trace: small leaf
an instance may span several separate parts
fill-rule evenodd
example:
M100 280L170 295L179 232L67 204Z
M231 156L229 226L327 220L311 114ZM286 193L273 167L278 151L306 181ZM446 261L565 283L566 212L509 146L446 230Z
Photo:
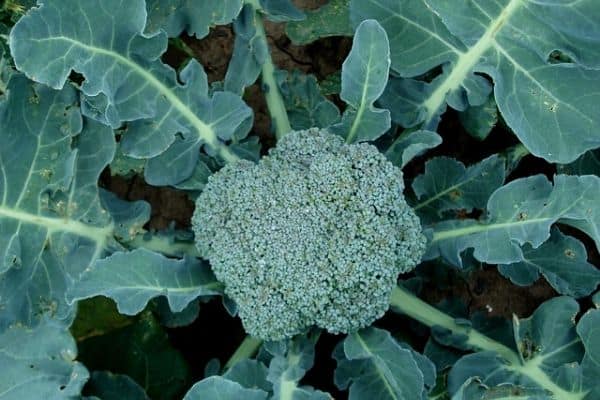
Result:
M325 128L330 126L338 122L340 118L340 114L336 105L321 94L316 78L311 75L305 75L298 71L289 72L280 71L278 82L281 93L284 100L291 126L295 130L302 130L314 127Z
M415 210L422 212L434 213L441 216L444 211L465 209L468 213L474 209L484 209L491 194L503 184L505 176L504 161L496 156L491 156L467 168L459 161L446 157L439 157L429 160L425 166L425 173L416 177L411 186L420 201L414 205Z
M555 290L560 294L572 296L578 298L591 294L600 283L600 270L595 266L587 262L587 252L583 244L578 240L572 237L564 235L557 229L552 229L550 239L537 248L533 248L529 245L523 246L523 261L513 264L499 266L499 272L517 285L528 286L537 280L541 272Z
M182 260L172 259L142 248L129 252L119 252L107 258L100 260L84 272L80 279L68 294L69 301L74 301L101 295L111 298L116 302L120 313L128 315L133 315L142 311L150 299L160 296L166 296L172 311L177 312L181 311L192 301L200 296L215 295L220 293L221 285L214 277L208 266L194 259L186 258Z
M269 19L275 22L296 21L300 21L305 19L305 14L295 6L291 0L259 0L262 11L266 13Z
M370 19L361 23L358 27L355 34L352 48L342 67L342 88L340 96L350 106L344 114L341 123L333 126L332 131L345 137L348 143L375 140L386 132L391 126L389 111L375 108L373 104L382 94L388 79L390 62L389 55L389 42L385 32L378 22Z
M188 391L183 400L237 400L241 399L248 400L267 400L267 392L259 389L248 389L237 383L220 376L212 376L197 383Z
M256 18L260 18L251 4L245 4L240 14L233 24L235 35L234 47L232 56L228 66L224 81L224 86L225 90L238 94L242 94L245 88L253 84L257 79L268 54L269 50L264 40L262 40L256 28Z
M350 25L349 10L349 0L331 0L318 9L306 11L307 16L305 20L288 22L286 26L286 33L295 45L305 45L315 41L320 38L332 36L352 36L353 31Z
M486 102L482 105L469 107L466 111L459 113L459 119L466 131L473 137L479 140L483 140L486 139L498 122L498 109L493 96L490 96Z
M442 139L437 133L430 131L424 131L420 130L418 131L412 132L405 136L401 135L399 139L395 141L385 153L388 158L391 161L402 168L413 159L421 155L428 150L438 146L442 143Z

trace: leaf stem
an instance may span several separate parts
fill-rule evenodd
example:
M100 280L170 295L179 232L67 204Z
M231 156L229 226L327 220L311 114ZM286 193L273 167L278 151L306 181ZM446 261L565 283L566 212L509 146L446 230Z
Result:
M247 335L242 342L238 347L234 353L226 363L223 369L225 371L231 368L237 363L241 361L252 357L259 349L263 342L261 339L255 338L249 335Z
M465 335L468 338L466 343L471 348L484 351L492 351L498 354L512 364L521 364L520 359L516 352L503 344L496 341L484 335L471 327L458 324L454 318L442 312L421 300L403 288L397 286L393 291L391 296L390 305L394 310L405 314L429 327L439 326L448 329L452 332Z
M163 254L167 256L180 257L185 255L197 258L201 256L194 244L190 242L172 240L173 238L164 235L150 234L146 232L138 234L130 241L122 243L125 246L130 249L135 248L143 248Z
M279 90L275 76L275 67L270 52L267 52L261 71L262 88L265 94L265 98L272 121L277 140L281 139L284 135L292 130L287 113L283 98ZM252 5L256 11L254 19L258 39L264 41L266 48L269 48L267 38L261 13L261 8L256 0L246 0L246 4Z
M420 299L402 287L397 286L392 292L390 303L391 308L416 320L431 328L435 326L446 328L456 334L467 336L466 344L474 350L494 352L506 361L508 370L524 375L541 387L553 393L557 399L583 399L587 392L574 394L565 390L552 381L545 371L541 367L538 359L533 359L523 362L516 352L503 344L492 339L469 326L458 324L454 318L438 310Z

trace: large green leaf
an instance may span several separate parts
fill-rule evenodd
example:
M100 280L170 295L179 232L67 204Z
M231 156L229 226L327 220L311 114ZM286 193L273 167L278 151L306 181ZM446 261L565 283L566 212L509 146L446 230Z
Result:
M66 329L52 321L46 321L33 329L20 326L13 326L0 334L0 364L2 368L0 375L0 400L36 400L41 399L56 400L77 398L89 375L84 366L75 360L77 353L77 348L75 342Z
M192 301L200 296L220 294L222 286L214 277L207 264L202 264L198 259L186 258L181 260L169 258L142 248L127 252L118 252L104 259L98 261L84 272L68 294L69 301L79 300L101 295L112 298L117 304L119 311L124 314L133 315L141 312L150 300L158 296L165 296L169 303L171 310L177 312L181 311Z
M69 320L74 314L64 298L65 290L83 270L115 244L113 239L114 223L109 213L102 208L96 183L101 172L112 158L115 150L114 138L110 129L92 121L83 121L79 112L76 91L69 86L61 91L55 91L40 85L33 84L22 76L14 75L10 81L8 95L0 105L0 136L3 144L0 148L0 301L2 311L0 315L0 332L9 324L16 322L31 325L45 314L63 320Z
M192 60L178 77L173 69L162 63L159 58L166 48L166 35L162 32L147 37L143 33L146 22L145 2L141 0L122 1L118 0L45 0L40 7L35 9L20 20L11 31L10 40L11 50L17 67L32 79L55 88L63 87L71 70L76 70L86 78L81 89L86 96L85 113L114 127L131 120L122 139L124 153L137 158L159 159L145 169L146 180L155 185L177 184L190 176L198 159L200 146L206 144L213 154L229 161L238 158L222 142L242 133L237 131L251 117L251 111L237 95L219 91L209 98L206 76L200 65ZM176 149L167 150L175 143Z
M550 161L564 163L572 161L587 150L600 147L600 118L596 106L600 100L600 89L597 83L600 79L600 11L595 0L582 0L574 2L552 1L537 2L520 0L480 0L455 2L430 0L352 0L351 5L351 17L355 25L366 19L377 19L385 28L390 38L392 69L405 78L416 77L444 64L443 73L433 80L429 88L402 85L405 98L412 98L413 116L427 128L435 126L447 104L462 111L469 105L483 105L491 88L489 82L479 74L487 74L493 78L495 100L504 119L531 152ZM564 55L568 62L557 63L552 55L557 51Z
M141 387L132 379L126 375L113 374L107 371L97 371L92 373L90 380L86 386L86 394L96 396L103 400L119 400L123 399L132 400L150 400Z
M386 33L377 21L370 20L362 22L357 28L350 53L344 62L342 68L342 87L340 96L349 106L343 115L341 123L333 126L332 131L345 137L348 142L375 140L386 132L391 126L389 110L377 109L373 103L381 96L387 82L390 64L389 53L389 43Z
M432 225L433 230L426 258L428 259L440 256L456 266L462 266L460 253L468 248L474 248L473 254L477 260L493 264L508 264L525 261L522 245L528 243L532 248L536 248L549 239L551 226L558 220L582 230L592 238L600 249L600 211L598 199L600 195L600 178L593 176L575 176L557 175L554 179L554 187L545 176L538 175L513 181L495 191L487 203L487 217L482 220L451 220Z
M146 28L146 32L154 32L160 29L164 30L170 37L178 37L184 30L189 34L201 38L207 35L211 26L228 24L237 16L242 7L243 0L205 0L201 1L189 0L146 0L146 7L148 14L148 20Z
M349 388L349 399L353 400L368 399L380 399L407 400L426 399L428 390L435 384L435 369L429 360L409 349L402 347L387 331L370 327L349 335L343 343L343 348L339 345L334 355L338 363L335 375L336 385L341 389Z

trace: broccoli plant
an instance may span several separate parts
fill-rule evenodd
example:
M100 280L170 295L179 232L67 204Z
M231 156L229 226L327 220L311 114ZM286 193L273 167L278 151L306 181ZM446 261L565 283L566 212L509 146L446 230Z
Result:
M598 257L600 246L600 113L600 8L596 1L470 0L329 0L310 10L302 0L5 0L0 7L0 400L57 399L440 399L463 400L498 399L596 400L600 391L600 303ZM209 61L223 47L232 51L221 70Z

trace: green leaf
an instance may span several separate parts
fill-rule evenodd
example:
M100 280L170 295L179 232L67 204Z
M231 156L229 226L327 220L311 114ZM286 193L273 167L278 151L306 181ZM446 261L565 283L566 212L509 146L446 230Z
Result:
M306 11L307 16L305 20L288 22L286 26L286 33L293 43L297 45L305 45L315 41L321 38L332 36L352 36L353 31L350 25L349 8L349 0L330 0L318 9Z
M389 111L375 108L374 103L381 95L387 82L390 64L388 39L384 29L375 21L369 20L361 23L356 30L351 51L342 66L342 88L340 96L349 106L344 114L341 123L333 126L332 131L345 137L348 143L375 140L386 132L391 126Z
M33 84L19 74L14 74L9 83L9 91L0 104L0 137L3 144L0 148L0 309L0 333L7 326L16 322L33 326L43 315L50 316L69 324L74 315L73 308L65 302L65 291L85 268L116 245L113 237L114 223L110 215L102 208L96 183L101 172L112 158L115 150L114 136L111 130L93 121L83 121L77 106L77 94L70 85L61 91L55 91L40 85Z
M183 357L169 342L169 338L149 312L144 314L135 323L101 336L91 337L79 343L80 359L88 368L95 370L107 370L115 373L127 375L133 379L143 388L150 398L158 400L180 398L185 390L189 385L190 376L188 367Z
M534 2L518 0L480 0L458 3L447 1L423 0L351 0L351 19L355 25L366 19L376 19L384 26L390 38L392 69L405 78L418 77L444 64L443 73L433 80L431 90L421 91L421 96L414 96L413 111L424 128L434 128L447 104L460 111L484 104L491 89L490 84L481 74L489 75L494 81L494 97L503 118L531 153L552 162L569 163L586 151L600 146L600 117L595 106L600 100L600 92L597 83L600 79L600 51L597 45L600 35L600 11L595 0L583 0L575 2ZM567 62L557 62L548 55L557 51L566 56Z
M442 143L442 139L436 132L419 130L412 132L407 135L403 135L391 145L385 153L388 158L391 161L402 168L412 160L421 155L428 150L438 146Z
M81 301L77 303L77 316L70 328L71 333L78 342L89 337L103 335L131 324L134 320L131 318L118 313L115 303L111 299L99 296L94 298Z
M138 159L130 157L123 153L122 147L120 143L117 143L117 147L115 155L113 159L110 164L110 171L111 175L115 176L115 175L124 177L125 178L130 178L136 175L142 175L144 170L145 165L145 161L142 159Z
M169 328L177 328L187 326L193 323L198 317L200 310L200 306L199 301L191 301L182 311L176 312L172 311L166 298L161 296L156 298L151 301L150 308L151 309L162 326Z
M578 298L591 294L600 283L600 270L595 266L587 262L587 252L583 244L578 240L572 237L564 235L557 229L552 229L550 239L537 248L533 248L529 245L523 246L523 261L513 264L499 266L499 272L514 283L524 286L529 286L538 279L541 273L556 291L560 294L572 296Z
M270 352L273 356L270 362L267 378L273 385L273 400L299 399L326 400L332 398L327 394L306 386L299 386L300 381L306 373L314 364L315 350L315 345L319 335L310 336L300 335L285 342L276 343L275 345L269 343L265 344L265 349Z
M469 378L460 388L452 398L452 400L479 400L483 399L488 400L550 400L548 393L541 389L534 389L507 384L503 384L495 387L490 387L484 384L477 378Z
M483 160L476 164L466 167L459 161L446 157L437 157L428 161L425 166L425 172L413 180L412 187L419 201L413 208L418 211L441 216L445 211L465 209L468 213L474 209L484 209L492 193L501 186L505 178L504 161L495 155Z
M513 181L495 191L490 198L487 205L487 217L484 221L468 220L451 220L432 225L432 236L425 259L429 259L441 256L453 265L462 266L460 253L468 248L474 248L473 255L477 260L492 264L509 264L524 261L522 245L528 243L535 249L550 238L550 228L557 220L582 230L594 240L599 248L600 211L597 200L600 196L600 178L593 176L575 176L557 175L554 179L554 187L542 174Z
M181 311L192 301L200 296L216 295L220 293L221 285L214 277L208 266L195 259L185 258L181 260L169 258L142 248L127 252L118 252L107 258L98 261L84 272L81 277L67 295L70 302L101 295L111 298L116 302L119 312L128 315L135 315L144 309L150 299L160 296L166 296L172 311L177 312Z
M335 374L335 384L342 390L349 386L349 400L370 399L401 399L412 400L426 398L425 377L412 351L404 348L397 343L387 331L371 327L349 335L343 342L343 354L337 351L335 355L338 365ZM435 370L431 364L431 371Z
M258 389L251 389L245 388L238 383L229 380L220 376L212 376L197 383L190 389L183 399L186 400L237 400L241 399L248 400L267 400L267 394L265 391Z
M20 326L12 326L0 334L0 363L2 370L0 377L0 400L74 399L80 394L82 388L89 376L88 372L82 364L76 361L77 349L75 342L66 329L53 321L45 321L33 329Z
M233 28L235 33L235 37L233 53L226 72L224 83L225 90L235 93L242 94L245 88L253 84L261 73L261 69L268 55L269 50L266 42L262 40L256 28L256 18L260 18L252 5L246 4L243 8L240 14L233 24Z
M466 111L459 113L459 118L461 123L467 132L473 137L479 140L485 140L492 130L496 125L498 121L498 109L493 96L490 96L486 102L482 105L469 107Z
M597 332L600 326L600 310L595 309L585 313L580 320L577 326L577 333L581 339L585 350L585 354L581 363L581 369L583 373L584 384L590 388L590 396L585 400L592 400L592 396L600 390L600 383L597 376L600 376L600 337Z
M311 75L306 75L298 71L289 72L280 70L278 78L279 88L283 97L292 129L297 130L301 130L308 129L312 127L326 128L338 122L340 118L340 114L338 109L333 102L329 101L320 91L316 78Z
M225 379L236 382L249 389L261 389L267 392L272 391L272 384L267 379L268 370L262 362L251 359L245 359L234 364L223 376Z
M183 69L178 77L173 69L162 63L159 58L166 49L166 36L163 32L147 37L142 33L146 22L145 4L143 0L122 1L118 0L45 0L41 7L34 9L16 24L10 35L11 50L17 67L31 78L55 88L63 87L71 70L76 70L86 78L81 88L86 97L83 109L85 114L114 127L120 126L123 122L130 121L122 140L123 152L135 158L150 158L152 163L146 166L145 175L148 182L156 185L177 184L190 176L198 159L200 146L204 145L217 156L227 161L238 159L221 141L230 140L238 127L251 117L251 111L237 95L218 91L209 99L206 74L194 59ZM176 150L171 149L177 137Z
M241 9L243 4L243 0L204 0L200 2L192 0L146 0L146 7L148 14L148 19L146 27L146 32L152 33L161 29L167 33L169 37L178 37L184 30L190 35L194 35L199 39L205 37L209 32L209 28L215 25L224 25L229 23L237 16Z
M91 378L85 389L87 395L96 396L103 400L119 400L123 399L132 400L150 400L142 388L132 379L126 375L113 374L107 371L96 371L92 373Z
M295 6L291 0L258 0L261 10L266 13L269 19L275 22L296 21L300 21L305 19L305 14ZM257 0L252 0L250 1L254 2Z
M487 388L485 394L489 391L491 395L501 390L501 386L512 385L530 390L538 389L549 390L548 399L585 399L587 393L592 393L593 389L583 379L584 369L579 364L584 357L593 356L593 352L584 356L582 342L575 329L574 319L579 309L577 302L569 297L557 297L542 304L530 318L521 320L515 319L514 326L515 338L519 352L519 363L508 361L491 352L480 352L465 356L455 364L450 373L448 381L450 394L459 392L461 386L472 377L478 377ZM597 385L597 378L593 384Z

